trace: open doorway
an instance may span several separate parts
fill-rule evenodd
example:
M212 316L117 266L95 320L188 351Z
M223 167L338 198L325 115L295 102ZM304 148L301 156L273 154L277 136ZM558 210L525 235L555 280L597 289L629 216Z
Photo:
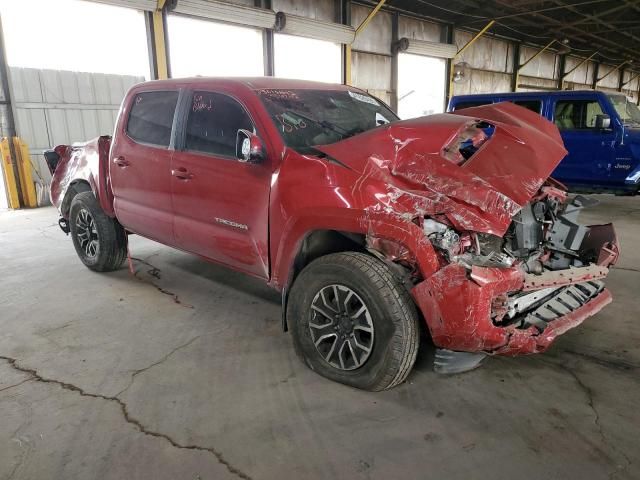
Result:
M283 78L289 78L334 83L341 83L341 48L339 44L327 41L283 34L276 34L274 42L274 64L275 76Z
M400 118L405 119L440 113L444 112L445 94L446 60L438 58L410 54L400 53L398 59L398 114Z

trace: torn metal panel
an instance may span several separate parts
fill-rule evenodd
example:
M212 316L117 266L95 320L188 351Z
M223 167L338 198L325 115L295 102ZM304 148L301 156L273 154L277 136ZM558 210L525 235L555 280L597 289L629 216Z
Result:
M510 224L512 218L538 191L555 167L566 154L556 127L538 115L508 103L464 109L465 114L444 114L393 123L318 149L363 173L365 179L385 180L388 185L399 188L402 192L396 199L410 195L420 203L435 204L432 213L442 213L459 229L503 235ZM447 158L447 149L479 122L485 122L495 127L491 139L483 144L465 164L458 165ZM519 158L527 158L527 161L513 161Z

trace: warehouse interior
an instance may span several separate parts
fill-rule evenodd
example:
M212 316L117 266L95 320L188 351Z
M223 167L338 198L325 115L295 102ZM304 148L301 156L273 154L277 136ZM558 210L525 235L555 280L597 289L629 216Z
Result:
M624 96L632 105L640 105L640 3L629 0L191 0L0 0L0 152L3 158L0 191L0 479L91 478L223 479L318 478L640 478L640 416L635 406L640 390L640 329L637 318L640 277L640 207L637 196L590 193L580 220L589 224L614 224L621 251L605 282L614 299L610 305L560 337L541 355L489 356L477 370L442 376L432 370L436 350L424 328L415 365L404 383L384 392L367 392L327 380L300 362L282 323L283 296L264 282L134 234L128 238L128 259L118 271L98 274L79 263L71 241L60 229L50 190L53 178L43 151L113 133L128 90L141 82L189 77L274 77L353 86L370 95L406 120L447 112L451 97L476 94L595 91Z

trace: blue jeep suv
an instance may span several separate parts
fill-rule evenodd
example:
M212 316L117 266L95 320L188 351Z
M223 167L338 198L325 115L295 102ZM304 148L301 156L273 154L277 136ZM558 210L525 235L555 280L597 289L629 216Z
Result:
M450 111L505 101L509 101L538 113L555 124L559 130L568 153L551 175L566 185L573 191L586 192L607 192L619 194L637 194L640 186L640 109L623 94L598 91L554 91L549 92L503 93L453 96L449 104Z

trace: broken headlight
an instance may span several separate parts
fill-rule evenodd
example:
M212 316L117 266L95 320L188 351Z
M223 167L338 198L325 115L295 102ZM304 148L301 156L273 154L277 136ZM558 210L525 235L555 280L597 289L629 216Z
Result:
M502 268L510 268L513 264L514 258L503 252L496 251L482 252L477 234L473 233L468 233L460 234L444 223L438 222L432 219L425 219L423 223L423 229L426 235L434 246L443 253L449 262L454 262L459 263L467 267L476 266Z

